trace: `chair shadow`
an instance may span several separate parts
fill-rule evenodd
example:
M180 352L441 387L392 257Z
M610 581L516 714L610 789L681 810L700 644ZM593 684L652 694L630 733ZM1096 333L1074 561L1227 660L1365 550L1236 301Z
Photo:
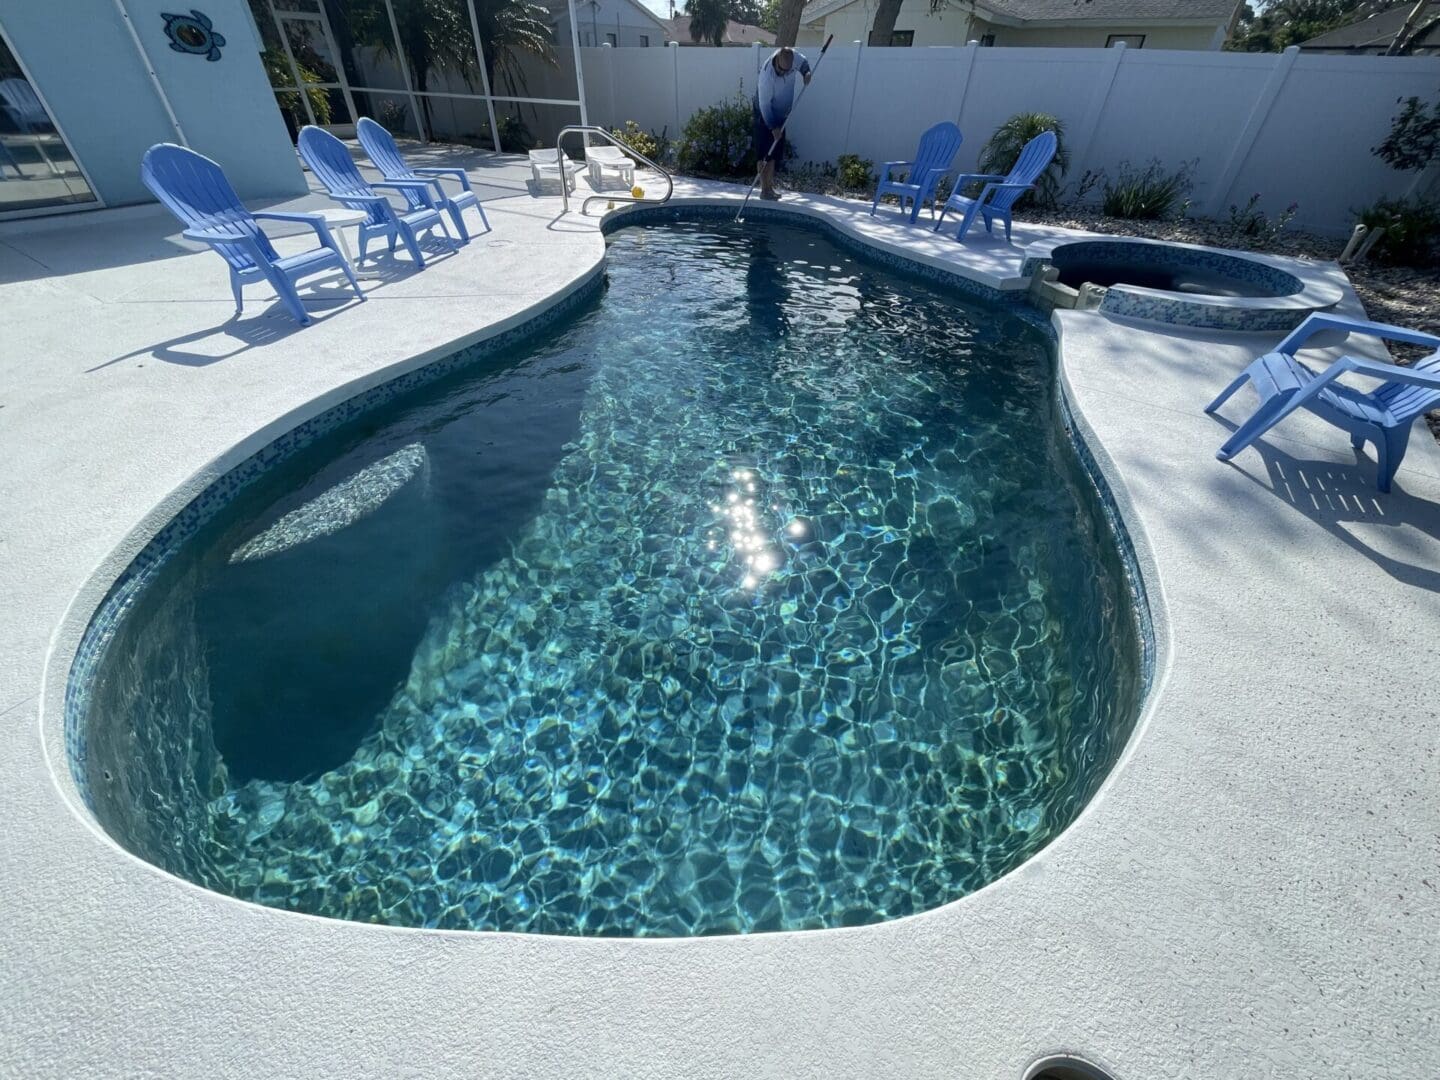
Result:
M1398 550L1405 540L1396 533L1389 551L1380 550L1346 526L1361 526L1395 530L1409 525L1440 546L1440 503L1409 494L1402 488L1403 472L1397 475L1388 494L1375 489L1377 463L1361 451L1355 451L1354 465L1295 457L1262 438L1247 448L1256 452L1264 466L1263 476L1250 467L1248 454L1223 463L1299 512L1322 529L1366 557L1399 582L1431 592L1440 592L1440 567L1435 566L1433 553L1415 549L1413 563ZM1215 418L1232 432L1238 426L1223 418Z
M183 366L203 367L284 339L305 327L297 322L278 298L269 302L261 315L247 318L235 314L225 322L132 351L87 369L88 374L141 356ZM392 253L383 244L372 250L354 267L367 297L378 288L424 271L413 263L401 245ZM360 302L343 276L337 275L303 285L299 293L313 326ZM462 247L457 240L427 234L417 240L428 265L437 259L455 257ZM231 338L237 346L219 353L188 351L183 346Z
M233 315L222 323L137 349L87 369L85 373L93 373L128 360L145 357L188 367L201 367L232 358L251 349L267 346L308 328L295 320L281 300L277 298L269 302L261 314L249 317ZM348 283L343 278L303 288L301 300L314 325L324 321L359 303ZM209 341L213 343L230 338L236 346L222 352L188 351L183 347Z
M368 249L363 259L357 260L354 268L362 281L371 280L387 283L422 272L426 267L417 267L401 242L391 251L382 240ZM458 255L463 245L458 239L428 232L417 237L417 243L428 267L438 258L442 259Z

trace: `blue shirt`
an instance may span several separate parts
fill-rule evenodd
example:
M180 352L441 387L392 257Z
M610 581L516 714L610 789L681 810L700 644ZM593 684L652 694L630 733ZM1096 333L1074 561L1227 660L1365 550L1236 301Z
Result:
M811 71L808 59L796 51L790 70L782 75L776 71L774 62L779 50L764 63L759 73L756 96L756 104L767 126L773 129L781 127L785 122L794 104L797 80Z

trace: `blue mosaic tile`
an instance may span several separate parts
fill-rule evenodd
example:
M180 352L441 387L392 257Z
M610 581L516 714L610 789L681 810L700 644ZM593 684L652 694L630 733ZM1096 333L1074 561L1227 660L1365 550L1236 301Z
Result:
M1284 333L1294 328L1315 309L1307 307L1273 307L1225 306L1184 299L1178 293L1167 296L1144 295L1119 288L1110 288L1100 306L1100 310L1119 317L1198 328L1240 332L1269 332ZM1255 300L1255 304L1263 304L1265 300Z

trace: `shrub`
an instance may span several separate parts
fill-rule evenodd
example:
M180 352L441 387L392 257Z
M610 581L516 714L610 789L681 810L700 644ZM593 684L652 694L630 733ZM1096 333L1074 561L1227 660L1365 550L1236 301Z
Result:
M1034 192L1021 197L1019 205L1032 198L1041 208L1052 209L1057 206L1061 189L1061 181L1069 168L1069 154L1064 142L1064 130L1062 122L1052 115L1038 112L1027 112L1014 115L1004 122L992 135L982 151L979 164L981 172L991 174L1008 174L1026 144L1044 131L1053 131L1057 139L1057 151L1051 164L1037 180Z
M1095 170L1087 169L1076 182L1073 200L1076 205L1083 204L1088 200L1093 189L1103 181L1105 177L1104 170Z
M509 153L524 153L535 146L533 136L524 121L517 115L512 114L501 117L498 122L499 135L502 151Z
M1114 180L1104 179L1102 189L1102 211L1106 216L1137 220L1159 220L1175 214L1182 217L1189 206L1188 195L1196 162L1187 162L1171 173L1156 159L1143 170L1136 170L1127 162L1122 163Z
M838 185L844 190L870 190L874 183L873 161L853 154L841 154L837 160Z
M623 129L611 129L612 136L632 150L658 163L663 163L663 158L668 147L668 139L664 128L660 134L645 131L634 120L628 120Z
M755 175L757 162L752 143L752 103L741 91L735 96L710 107L697 110L685 124L676 151L676 164L682 172L716 177L750 179ZM795 154L793 145L787 139L784 160L789 161Z
M1386 231L1371 250L1371 258L1396 265L1423 267L1440 267L1440 202L1417 199L1399 199L1383 198L1358 212L1361 222L1371 228L1383 227Z
M756 171L756 158L752 145L752 105L742 94L737 93L734 97L695 112L684 126L677 150L677 164L682 171L724 177L750 177Z
M1244 207L1232 204L1229 209L1229 218L1232 234L1235 239L1262 245L1270 243L1292 220L1298 208L1298 203L1291 203L1283 212L1272 218L1256 207L1262 195L1255 192Z
M408 125L413 125L413 116L407 105L397 100L388 99L381 102L379 110L379 122L390 132L404 132Z
M1396 100L1403 105L1402 111L1392 119L1391 132L1379 146L1372 148L1372 152L1398 171L1419 171L1440 157L1440 99L1427 108L1418 97Z

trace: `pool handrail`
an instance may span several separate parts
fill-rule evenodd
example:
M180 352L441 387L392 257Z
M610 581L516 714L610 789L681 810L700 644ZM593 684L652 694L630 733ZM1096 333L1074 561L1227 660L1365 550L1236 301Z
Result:
M563 179L564 155L562 144L565 137L572 134L593 135L601 137L661 175L667 186L666 194L658 199L616 194L592 194L582 201L580 212L585 216L590 202L595 201L659 204L667 202L673 195L674 186L671 174L657 163L628 145L604 128L593 125L570 125L562 129L556 137L556 161ZM569 213L568 189L562 178L563 212Z

